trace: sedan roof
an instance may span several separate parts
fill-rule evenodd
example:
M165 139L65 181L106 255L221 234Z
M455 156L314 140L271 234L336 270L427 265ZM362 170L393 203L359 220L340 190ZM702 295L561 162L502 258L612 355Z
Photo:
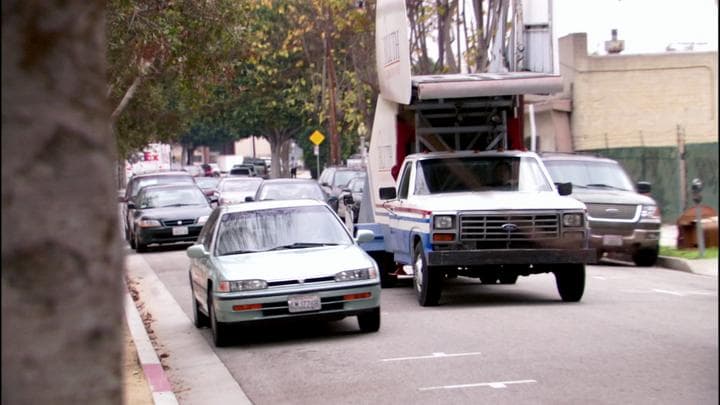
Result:
M328 206L325 203L317 200L309 199L297 199L293 200L266 200L247 202L242 204L222 206L218 208L226 212L242 212L270 209L283 208L289 208L311 206Z

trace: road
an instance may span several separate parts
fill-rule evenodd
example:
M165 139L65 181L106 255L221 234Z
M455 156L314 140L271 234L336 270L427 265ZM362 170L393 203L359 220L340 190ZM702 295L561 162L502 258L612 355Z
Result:
M438 307L420 308L409 285L382 290L382 325L379 333L360 334L355 317L332 323L296 322L243 328L236 333L237 344L225 349L213 348L209 328L198 331L214 351L254 404L331 404L354 403L395 404L475 404L482 403L505 404L529 403L566 404L678 404L718 404L718 293L717 278L657 268L639 268L628 265L605 263L588 267L587 290L581 303L561 303L552 274L520 277L516 285L485 286L468 279L450 280ZM183 248L157 248L142 256L188 317L192 318L187 270L188 262Z

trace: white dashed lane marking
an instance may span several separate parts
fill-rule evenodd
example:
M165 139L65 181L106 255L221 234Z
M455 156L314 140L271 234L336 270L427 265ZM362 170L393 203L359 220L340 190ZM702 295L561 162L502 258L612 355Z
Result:
M455 354L449 354L438 352L430 355L420 356L405 357L393 358L381 359L380 361L384 362L399 361L419 360L426 359L433 359L453 357L470 356L476 356L482 354L479 352L459 353Z
M441 386L423 387L418 389L421 391L442 390L446 390L467 388L484 387L488 387L496 389L500 389L507 388L507 385L516 384L523 384L536 383L536 380L518 380L514 381L490 382L481 383L465 384L449 385Z

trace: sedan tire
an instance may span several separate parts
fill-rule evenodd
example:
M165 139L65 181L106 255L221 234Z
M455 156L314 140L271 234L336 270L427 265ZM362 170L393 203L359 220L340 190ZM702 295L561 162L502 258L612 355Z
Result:
M192 309L193 307L193 323L196 328L210 327L210 320L208 316L202 312L200 308L200 304L196 298L194 293L194 289L192 286L192 279L190 280L191 286L191 295L193 302Z
M208 309L209 315L210 325L212 332L213 342L216 347L223 347L228 345L228 325L224 323L217 320L213 303L211 298L208 302Z
M376 332L379 330L381 321L380 309L379 307L367 312L357 315L358 323L360 330L365 333Z

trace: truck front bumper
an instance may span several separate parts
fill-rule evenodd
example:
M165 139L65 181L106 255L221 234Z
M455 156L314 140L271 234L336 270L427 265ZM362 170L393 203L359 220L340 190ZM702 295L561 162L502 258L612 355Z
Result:
M593 247L573 250L561 249L505 249L432 251L427 254L428 266L474 266L508 264L563 264L580 263L591 264L597 262L596 251Z

